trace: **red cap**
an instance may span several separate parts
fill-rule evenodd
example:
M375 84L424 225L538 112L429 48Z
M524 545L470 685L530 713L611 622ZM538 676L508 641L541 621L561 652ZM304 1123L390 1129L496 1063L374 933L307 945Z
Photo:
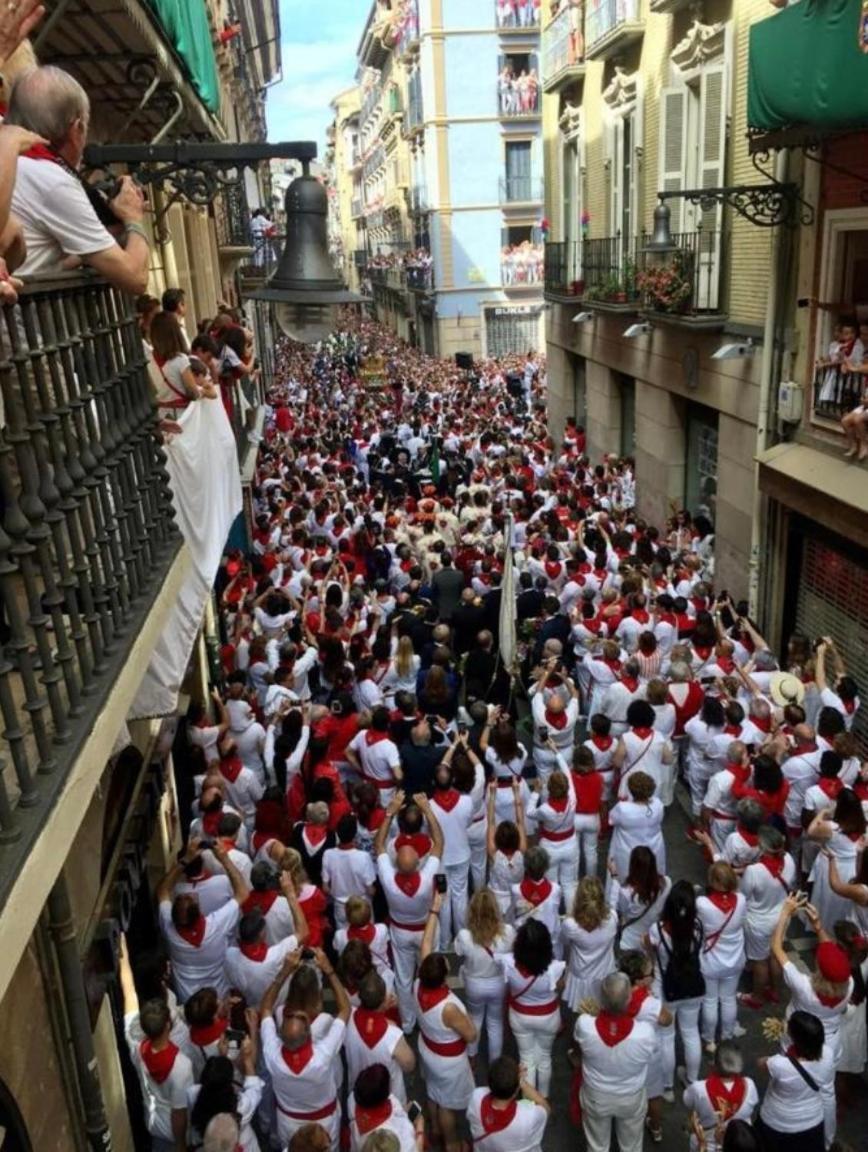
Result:
M231 560L226 565L227 574L231 577L236 576L240 570L240 564L236 560Z
M816 961L818 969L823 977L833 983L846 983L850 976L850 964L846 953L838 944L830 941L826 941L819 944L816 953Z

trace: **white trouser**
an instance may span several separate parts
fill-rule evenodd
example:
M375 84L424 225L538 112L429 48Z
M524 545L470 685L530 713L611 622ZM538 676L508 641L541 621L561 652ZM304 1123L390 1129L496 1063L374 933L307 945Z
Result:
M718 1014L720 1019L720 1039L732 1039L737 1016L737 993L742 967L736 971L723 976L705 976L706 991L702 1003L702 1039L707 1043L716 1040Z
M588 1152L609 1152L613 1125L620 1152L642 1152L644 1133L644 1121L647 1108L647 1096L644 1089L639 1093L623 1096L608 1093L596 1094L583 1085L580 1095L583 1127Z
M509 1023L515 1038L519 1053L519 1061L526 1069L528 1083L535 1087L542 1095L548 1097L552 1073L552 1050L555 1038L561 1025L560 1010L545 1016L533 1016L509 1009Z
M581 876L596 876L598 865L598 847L600 824L600 817L596 814L577 814L575 818L575 825L577 832L581 858L580 872ZM572 902L571 897L567 902L567 911L571 912Z
M405 1034L410 1034L413 1030L416 1020L416 1003L411 991L416 972L423 933L422 931L409 931L397 928L393 923L390 927L390 938L392 949L395 978L395 989L401 1017L401 1023Z
M675 1028L677 1024L684 1050L687 1080L691 1082L698 1078L701 1060L701 1045L699 1031L699 1019L702 999L697 997L678 1001L665 1005L674 1015L673 1023L659 1029L664 1076L664 1087L669 1088L673 1087L676 1061L675 1046Z
M455 932L466 924L468 899L469 860L459 864L443 865L443 870L447 879L447 890L443 897L440 915L441 946L447 948L451 945Z
M698 817L701 811L708 784L714 772L714 768L688 760L687 775L687 781L691 799L691 809L694 817Z
M339 930L347 927L346 905L347 901L346 897L342 899L333 898L332 905L336 929Z
M483 818L471 824L468 833L468 840L471 851L470 868L471 880L474 894L480 891L485 885L487 862L487 820Z
M560 884L564 895L566 911L570 915L574 895L578 884L579 864L579 847L577 838L574 834L569 840L559 841L552 841L540 836L539 845L545 848L549 856L550 865L545 874L550 882Z
M477 1031L477 1042L468 1045L468 1054L473 1057L477 1054L484 1020L488 1043L488 1065L502 1054L503 1042L504 1014L505 996L503 979L488 979L465 976L464 981L468 1010Z

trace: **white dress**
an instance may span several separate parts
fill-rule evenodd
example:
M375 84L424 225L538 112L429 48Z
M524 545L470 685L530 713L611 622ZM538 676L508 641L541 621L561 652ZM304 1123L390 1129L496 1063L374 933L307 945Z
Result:
M617 886L617 893L613 892L609 895L618 914L621 927L619 947L620 952L642 949L643 936L649 932L651 926L659 920L663 906L673 883L665 875L657 898L649 905L644 904L630 885Z
M497 901L501 916L511 924L514 918L512 891L513 886L520 884L524 876L524 859L521 852L515 851L510 858L498 849L490 860L489 885Z
M418 1051L428 1099L439 1106L464 1112L469 1103L474 1087L473 1075L465 1045L461 1052L457 1051L461 1046L458 1034L442 1022L442 1012L450 1003L464 1012L464 1006L452 991L426 1010L419 1001L420 985L418 979L414 984L413 993L417 1005L420 1033ZM447 1054L434 1050L441 1047L447 1050Z
M567 973L562 998L571 1010L576 1011L581 1000L590 997L599 1000L601 984L604 978L616 969L614 946L618 923L616 914L610 910L606 918L599 927L589 931L584 929L570 915L564 919L561 926L561 938L567 965Z
M610 858L614 861L619 882L625 882L629 869L629 861L633 848L646 845L655 854L658 872L664 873L666 869L666 851L661 829L664 813L663 803L656 797L652 797L648 802L620 801L609 812L609 821L613 828L610 849Z

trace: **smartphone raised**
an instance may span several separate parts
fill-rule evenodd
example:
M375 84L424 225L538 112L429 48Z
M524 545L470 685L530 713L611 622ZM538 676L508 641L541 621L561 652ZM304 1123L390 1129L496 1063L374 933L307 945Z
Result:
M448 889L448 883L446 875L443 873L437 873L434 878L435 888L438 893L445 894Z

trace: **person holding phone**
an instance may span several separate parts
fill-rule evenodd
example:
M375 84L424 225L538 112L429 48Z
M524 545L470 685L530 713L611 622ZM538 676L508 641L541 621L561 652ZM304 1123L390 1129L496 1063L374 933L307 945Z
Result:
M501 1056L490 1064L488 1076L488 1088L475 1088L467 1113L474 1149L478 1152L541 1152L543 1137L551 1109L549 1102L528 1080L524 1068L511 1057Z

